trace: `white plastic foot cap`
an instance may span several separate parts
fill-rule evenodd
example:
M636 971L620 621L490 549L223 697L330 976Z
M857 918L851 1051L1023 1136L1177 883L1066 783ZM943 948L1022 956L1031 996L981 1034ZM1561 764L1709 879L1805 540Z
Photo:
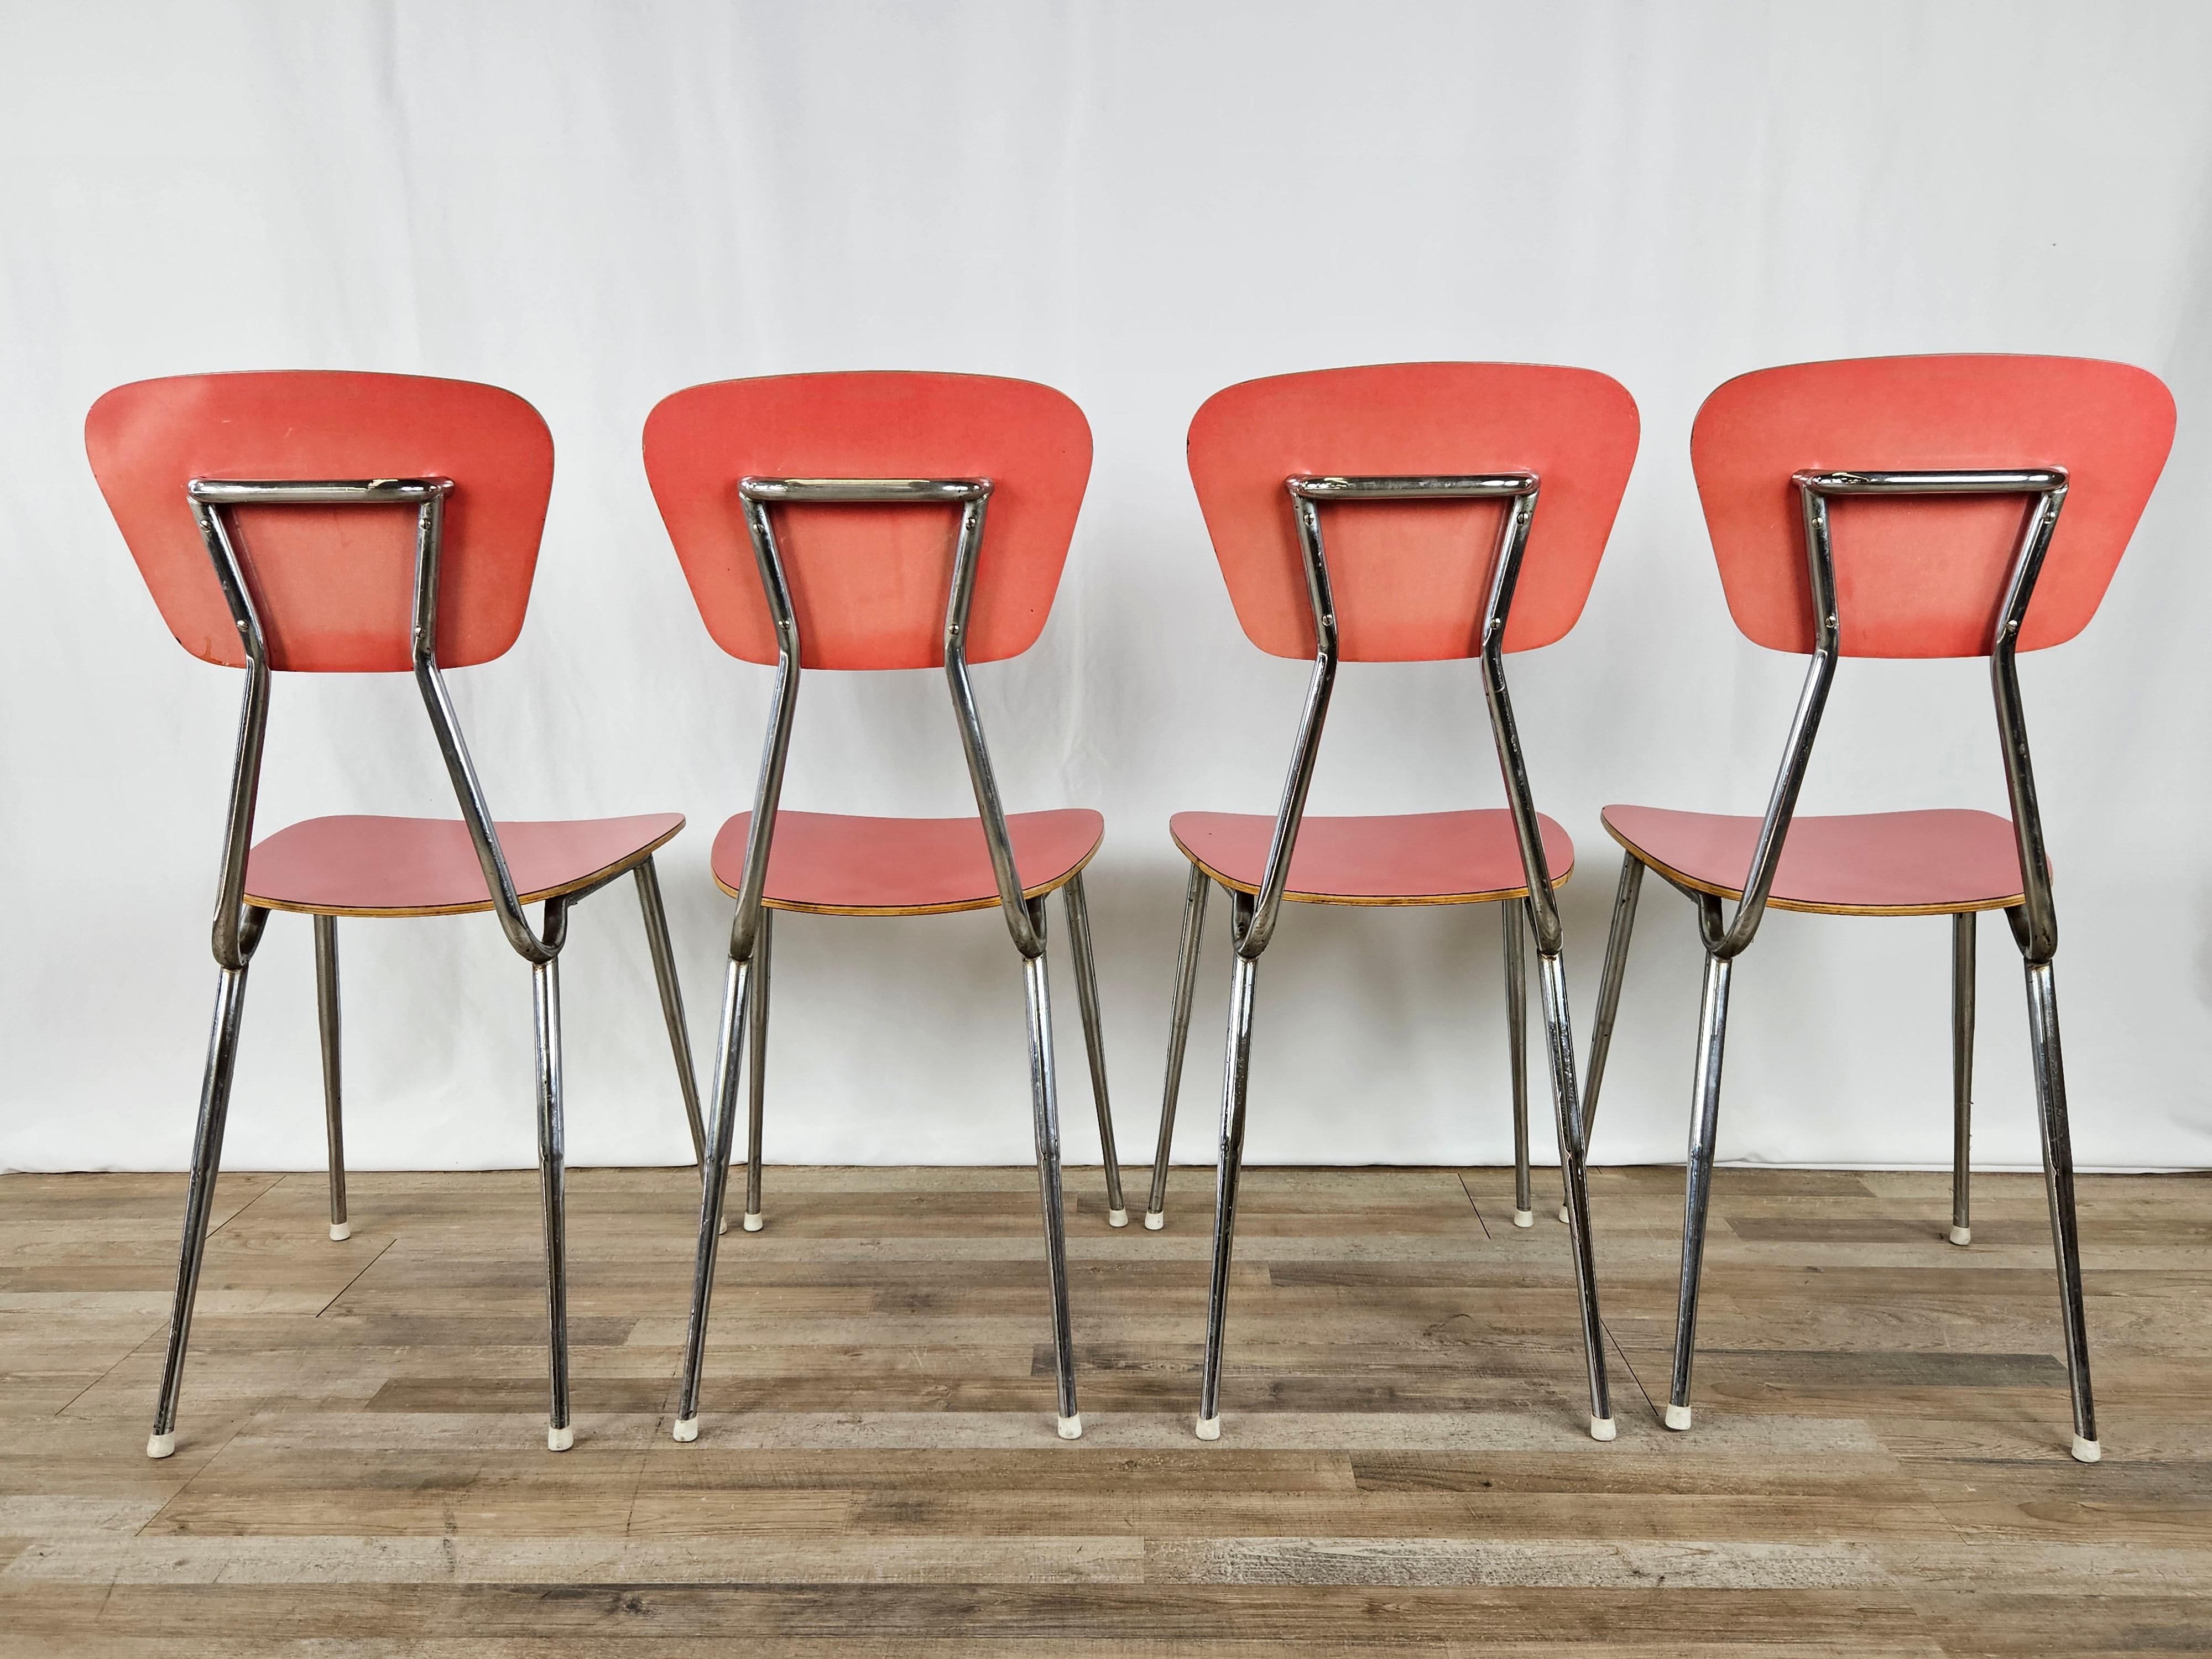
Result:
M349 1222L337 1222L330 1224L329 1236L332 1242L344 1242L350 1237L350 1226Z
M147 1445L147 1455L153 1459L164 1459L172 1455L175 1449L175 1437L173 1432L150 1435Z
M1970 1244L1972 1237L1970 1227L1954 1225L1949 1229L1949 1242L1954 1245L1964 1246Z
M1059 1437L1065 1440L1080 1439L1083 1431L1081 1417L1078 1414L1056 1419L1056 1431Z
M1221 1432L1220 1418L1217 1416L1198 1419L1195 1427L1196 1437L1203 1441L1218 1441Z
M2086 1463L2094 1463L2099 1462L2101 1456L2101 1449L2099 1441L2087 1439L2076 1436L2073 1441L2071 1450L2073 1457L2077 1461Z
M694 1442L697 1439L699 1431L699 1421L696 1416L689 1419L679 1419L675 1421L672 1430L673 1437L677 1442L687 1443Z
M1692 1427L1692 1408L1687 1406L1670 1404L1666 1408L1665 1423L1668 1429L1680 1431L1688 1430Z
M718 1236L726 1235L728 1224L726 1214L717 1219L716 1231Z
M1517 1228L1528 1228L1533 1226L1534 1218L1534 1211L1516 1209L1513 1215L1513 1224Z
M1149 1231L1162 1231L1164 1226L1164 1212L1158 1211L1147 1211L1145 1216L1144 1222L1145 1228Z
M1567 1206L1563 1203L1560 1206L1558 1212L1558 1220L1563 1224L1571 1224L1570 1211Z
M742 1224L744 1231L750 1232L757 1232L762 1231L764 1224L761 1212L748 1212L744 1214Z
M1126 1208L1110 1208L1109 1213L1109 1225L1115 1228L1126 1227L1128 1223L1128 1213Z
M1601 1442L1610 1442L1617 1437L1617 1428L1614 1420L1609 1417L1604 1418L1593 1417L1590 1420L1590 1433L1593 1439Z
M574 1431L572 1426L548 1427L547 1441L549 1450L556 1452L565 1451L572 1448L574 1442Z

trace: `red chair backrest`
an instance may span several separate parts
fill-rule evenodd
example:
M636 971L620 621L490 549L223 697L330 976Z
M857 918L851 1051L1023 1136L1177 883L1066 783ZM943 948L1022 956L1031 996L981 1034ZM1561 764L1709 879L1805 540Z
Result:
M978 663L1017 656L1036 641L1056 592L1091 468L1091 434L1080 409L1062 393L1031 381L957 374L861 371L757 378L696 386L663 398L647 418L643 454L652 489L708 631L724 651L749 662L774 664L777 644L736 485L741 478L988 478L992 483L968 632L968 659ZM861 670L940 666L959 510L956 506L808 503L769 508L798 623L802 667Z
M1801 501L1791 475L1802 470L2067 469L2070 483L2021 633L2020 648L2042 648L2070 640L2094 616L2165 462L2175 430L2175 404L2159 378L2131 365L2092 360L2002 354L1850 359L1771 368L1731 379L1707 398L1692 425L1692 459L1727 599L1737 627L1756 644L1804 653L1815 647ZM1866 657L1986 656L2031 498L2017 495L1829 500L1842 653Z
M1504 643L1511 651L1551 644L1572 629L1585 603L1633 462L1638 435L1638 410L1626 390L1605 374L1581 368L1496 363L1425 363L1340 368L1250 380L1213 394L1193 417L1188 441L1190 472L1238 620L1253 644L1278 657L1310 657L1316 644L1288 479L1291 475L1468 475L1520 470L1536 473L1540 491ZM1343 660L1404 661L1461 658L1477 653L1503 503L1489 501L1339 504L1321 507L1322 532L1337 614Z
M244 666L245 653L186 493L192 477L294 481L444 477L455 482L444 511L436 653L446 667L490 661L511 648L523 625L550 494L554 447L543 418L519 396L491 386L425 377L345 372L287 371L186 375L127 384L100 397L86 418L86 447L96 478L170 632L194 655L222 665ZM410 669L416 510L411 506L282 506L228 507L274 669L319 672L403 672Z

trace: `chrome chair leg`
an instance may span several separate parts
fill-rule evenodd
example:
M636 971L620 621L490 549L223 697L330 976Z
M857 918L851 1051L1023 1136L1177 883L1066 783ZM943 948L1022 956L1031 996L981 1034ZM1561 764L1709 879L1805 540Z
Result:
M2048 963L2024 964L2047 1195L2053 1237L2074 1424L2073 1457L2087 1463L2101 1457L2094 1413L2081 1273L2079 1242L2069 1120L2053 966Z
M1200 957L1204 913L1212 882L1204 871L1193 865L1188 882L1171 1005L1171 1018L1162 1105L1152 1182L1145 1224L1147 1230L1158 1231L1164 1227L1164 1202L1174 1124Z
M1574 1072L1574 1052L1563 961L1559 954L1546 954L1539 949L1538 977L1546 1024L1561 1166L1564 1172L1591 1406L1589 1427L1592 1438L1610 1442L1615 1436L1604 1356L1606 1336L1600 1316L1585 1171L1586 1127L1581 1117Z
M1699 1285L1715 1150L1726 1024L1733 960L1708 953L1705 969L1694 1084L1694 1112L1686 1168L1686 1202L1676 1329L1669 1399L1664 1419L1668 1428L1686 1431L1692 1424L1689 1401ZM1717 912L1717 900L1706 901Z
M1971 1126L1975 1024L1977 914L1967 910L1953 916L1952 1030L1953 1033L1954 1140L1954 1153L1953 1213L1948 1239L1956 1246L1971 1243L1970 1189Z
M236 1056L247 970L243 967L221 969L194 1144L176 1283L160 1392L146 1455L155 1459L169 1457L175 1449L175 1426L184 1363L216 1188Z
M1502 925L1516 1172L1514 1226L1528 1228L1534 1223L1530 1173L1526 1043L1526 981L1524 945L1524 911L1522 902L1510 899L1498 906ZM1567 1211L1563 1200L1562 1218Z
M742 1224L745 1231L756 1232L763 1229L763 1168L765 1094L765 1060L769 1009L773 921L774 912L764 908L761 912L747 997L746 1018L748 1051L748 1156L745 1201Z
M537 1049L538 1139L548 1298L550 1389L548 1447L562 1452L573 1445L568 1379L565 1242L565 1182L561 1018L557 957L532 965L534 1022Z
M1586 1153L1616 1019L1626 961L1645 866L1634 854L1625 853L1613 908L1582 1095L1582 1112ZM1559 1218L1565 1224L1569 1217L1564 1202Z
M1128 1219L1110 1109L1094 957L1083 878L1079 872L1063 885L1062 896L1068 927L1087 1058L1104 1164L1109 1226L1126 1227Z
M705 1166L705 1140L694 1060L690 1044L681 991L653 859L650 855L635 866L634 875L655 977L676 1066L694 1153L703 1176Z
M714 1115L707 1139L707 1168L702 1188L701 1222L695 1260L695 1273L678 1408L672 1432L675 1440L688 1443L697 1439L701 1380L719 1237L723 1230L727 1181L736 1127L737 1092L742 1065L740 1021L748 1003L750 963L731 957L726 968L713 1087Z
M1226 1304L1245 1127L1256 961L1240 953L1234 957L1229 1012L1218 1164L1215 1233L1199 1412L1195 1431L1200 1440L1218 1440L1220 1435L1219 1386L1223 1361ZM1232 939L1242 939L1252 922L1253 897L1239 893L1233 899Z
M1049 1000L1048 957L1042 951L1024 960L1035 1139L1051 1300L1057 1383L1057 1432L1062 1439L1078 1439L1083 1432L1077 1398L1067 1279L1056 1075ZM1041 898L1027 902L1031 924L1040 942L1045 938L1046 906Z
M343 1242L349 1237L343 1128L341 1028L337 917L318 914L313 920L322 1069L325 1109L331 1240Z

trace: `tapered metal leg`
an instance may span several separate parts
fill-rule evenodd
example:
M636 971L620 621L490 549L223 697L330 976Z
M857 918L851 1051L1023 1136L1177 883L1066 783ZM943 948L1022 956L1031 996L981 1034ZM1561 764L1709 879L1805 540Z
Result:
M748 1066L748 1158L744 1229L750 1233L761 1231L763 1225L762 1199L765 1091L765 1060L770 996L773 911L762 909L747 997Z
M533 964L533 1006L538 1063L538 1106L539 1155L548 1297L550 1389L548 1446L553 1451L567 1450L573 1443L568 1384L568 1346L566 1319L565 1179L562 1035L557 959Z
M1582 1119L1585 1137L1594 1133L1595 1115L1613 1030L1645 866L1632 854L1625 853L1613 912L1588 1064L1582 1090ZM1559 1218L1565 1224L1569 1215L1563 1201Z
M1104 1165L1110 1226L1126 1227L1127 1218L1109 1102L1095 964L1084 884L1079 873L1063 886L1062 892L1076 975L1078 996Z
M701 1220L695 1262L695 1275L677 1416L672 1431L676 1441L689 1442L697 1439L701 1379L719 1237L722 1230L730 1160L735 1136L738 1091L743 1056L740 1042L740 1019L747 1006L750 963L732 958L726 967L713 1086L713 1119L707 1139L707 1173L702 1183Z
M1693 1362L1697 1308L1714 1156L1732 961L1707 954L1695 1070L1693 1117L1686 1170L1686 1202L1676 1334L1666 1426L1686 1431L1692 1424L1689 1395Z
M2027 992L2048 1199L2060 1292L2061 1312L2072 1401L2074 1428L2073 1456L2087 1463L2099 1461L2100 1451L2095 1420L2083 1301L2070 1138L2053 967L2047 963L2026 965Z
M1545 1018L1561 1165L1565 1176L1571 1239L1585 1346L1587 1374L1591 1401L1590 1432L1594 1438L1607 1442L1615 1437L1604 1357L1605 1336L1599 1310L1585 1171L1586 1125L1583 1121L1575 1076L1575 1059L1563 961L1559 955L1538 951L1538 979Z
M1201 1386L1196 1433L1200 1440L1216 1440L1220 1435L1219 1384L1223 1362L1226 1297L1232 1256L1237 1201L1245 1129L1256 962L1239 953L1233 958L1218 1158L1215 1233ZM1241 939L1250 922L1254 900L1241 893L1235 896L1232 939Z
M1024 981L1036 1146L1052 1309L1057 1384L1057 1431L1062 1439L1075 1439L1083 1433L1077 1398L1066 1269L1059 1117L1047 956L1042 953L1024 959ZM1031 924L1041 941L1046 934L1046 907L1042 898L1029 901Z
M1173 1129L1200 957L1204 913L1212 882L1204 871L1194 866L1189 872L1171 1004L1171 1018L1163 1097L1152 1178L1145 1223L1146 1229L1158 1231L1164 1224L1164 1201Z
M663 902L653 859L649 856L635 867L634 875L665 1024L676 1066L694 1153L703 1176L706 1163L704 1134L694 1062Z
M1976 1008L1976 912L1960 912L1953 916L1952 1029L1953 1032L1954 1135L1953 1212L1949 1242L1962 1246L1971 1243L1970 1188L1971 1121Z
M325 1109L330 1213L329 1237L342 1242L349 1237L343 1129L341 1030L337 918L318 915L313 920L319 1018Z
M1516 1171L1515 1226L1531 1227L1534 1220L1530 1181L1526 1041L1526 983L1524 944L1524 908L1520 901L1506 901L1498 907L1502 924ZM1563 1200L1562 1217L1567 1212Z
M183 1366L220 1164L246 988L246 969L221 969L193 1150L177 1278L160 1393L147 1450L149 1457L164 1458L172 1455Z

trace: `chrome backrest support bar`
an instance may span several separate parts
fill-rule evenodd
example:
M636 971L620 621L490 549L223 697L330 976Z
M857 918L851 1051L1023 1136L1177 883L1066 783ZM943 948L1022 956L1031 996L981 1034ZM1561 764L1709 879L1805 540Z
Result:
M1502 641L1540 486L1533 472L1515 471L1487 474L1356 477L1297 475L1285 481L1296 516L1316 631L1316 661L1252 917L1235 943L1239 955L1254 960L1266 949L1276 925L1310 787L1340 657L1337 619L1319 515L1322 504L1507 498L1510 504L1499 533L1480 635L1485 692L1529 888L1540 951L1555 956L1559 949L1559 924L1502 667Z
M1764 914L1839 656L1840 630L1828 502L1832 497L2029 495L2035 497L2009 574L1990 647L1995 699L2022 872L2026 917L2007 912L2032 963L2049 960L2056 947L2056 920L2014 659L2017 639L2067 489L2063 468L2027 467L1928 471L1803 471L1792 477L1800 493L1816 643L1735 913L1723 929L1718 904L1700 906L1701 927L1709 952L1729 960L1751 943Z
M789 744L800 666L799 635L769 508L773 505L813 502L892 505L958 505L961 510L945 621L944 653L947 680L1005 920L1020 954L1030 959L1043 954L1045 943L1024 899L987 744L969 676L967 629L992 483L986 479L774 479L745 477L738 483L763 588L778 637L776 697L765 739L730 951L733 959L749 961L757 933L769 851Z
M269 672L264 633L225 509L250 505L413 505L417 513L410 635L412 669L504 933L516 951L535 964L557 956L565 935L566 905L548 903L543 938L532 931L519 902L491 816L435 659L436 613L444 501L453 485L443 478L346 481L245 481L194 478L186 489L247 659L247 682L236 755L214 937L214 954L224 968L241 968L252 953L266 912L245 905L244 886L266 727Z

